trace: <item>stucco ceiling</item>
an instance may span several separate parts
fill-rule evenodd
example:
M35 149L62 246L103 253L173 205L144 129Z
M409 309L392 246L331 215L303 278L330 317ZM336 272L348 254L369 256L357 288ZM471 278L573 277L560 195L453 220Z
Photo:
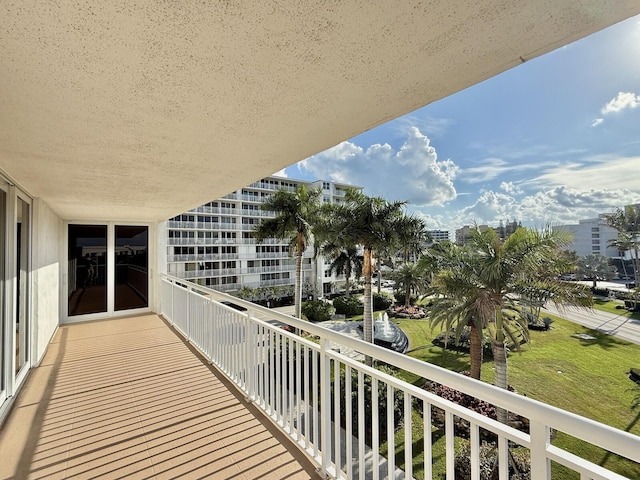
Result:
M335 1L175 2L167 1L9 0L0 2L0 167L32 195L43 198L62 218L82 220L161 220L220 196L373 127L640 12L638 0L482 0L447 0L384 2Z

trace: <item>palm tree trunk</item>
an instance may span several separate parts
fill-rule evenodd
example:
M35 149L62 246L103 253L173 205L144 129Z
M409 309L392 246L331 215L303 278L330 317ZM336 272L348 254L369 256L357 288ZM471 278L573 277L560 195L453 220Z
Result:
M296 318L301 318L301 309L302 287L302 267L301 269L303 251L301 246L302 236L299 232L298 234L296 256L295 286L294 299L294 309Z
M632 258L632 262L634 269L634 277L635 289L632 298L634 311L637 307L638 295L640 284L640 255L638 245L638 236L634 234L633 240L634 250L633 248L634 258Z
M495 376L494 385L500 388L508 389L507 359L504 342L503 321L502 311L500 306L497 306L495 311L496 325L496 337L492 342L492 349L494 358ZM497 415L498 421L507 424L508 422L508 414L506 410L502 408L497 408Z
M373 322L372 299L372 287L371 283L372 267L372 262L371 260L372 252L371 248L364 248L364 265L363 269L364 279L364 301L363 324L364 341L371 343L373 343ZM365 356L365 363L370 366L373 364L373 359L369 356Z
M349 263L345 268L345 296L349 297L350 295L350 283L351 269Z
M494 358L495 378L494 385L500 388L508 389L507 362L506 352L504 342L494 341L492 343L492 349ZM505 409L497 407L497 418L501 423L508 424L508 414Z
M483 359L483 349L479 331L477 328L476 323L472 320L470 323L470 371L471 377L479 381L481 377L481 370Z

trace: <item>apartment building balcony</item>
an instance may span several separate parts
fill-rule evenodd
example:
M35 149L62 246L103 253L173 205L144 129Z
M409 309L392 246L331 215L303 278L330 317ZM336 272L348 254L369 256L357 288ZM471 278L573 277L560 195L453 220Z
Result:
M54 478L231 478L248 480L259 478L316 478L314 464L227 379L182 336L155 314L64 326L58 329L40 366L34 369L0 433L0 479Z
M196 254L174 255L167 255L167 262L171 263L180 262L192 262L209 261L225 259L232 259L241 258L240 256L232 254L212 254Z
M412 478L418 468L426 478L431 478L434 464L432 413L440 412L446 426L438 432L446 437L446 478L453 478L456 424L461 418L470 424L470 458L472 478L479 478L481 436L490 431L497 439L500 479L507 480L508 449L522 445L531 455L532 480L553 479L559 464L585 478L616 480L622 477L554 445L550 431L557 430L640 463L640 438L604 425L411 358L174 277L163 276L161 291L162 313L60 326L40 366L35 368L0 433L0 478L318 478L317 471L332 478ZM529 431L517 430L471 411L360 362L354 353L365 355L496 404L530 420ZM371 403L367 391L387 399L384 404ZM247 309L244 313L220 303L226 299ZM283 324L306 331L302 337L281 328ZM341 426L333 412L340 412L348 421ZM395 451L396 455L387 458L380 452ZM392 428L381 427L383 417Z
M507 479L507 447L518 445L530 451L533 480L549 479L559 463L582 478L615 479L620 477L563 450L551 438L550 431L559 431L640 463L640 438L325 329L173 277L163 276L166 220L216 197L260 204L272 191L238 189L397 117L640 13L638 1L564 0L520 3L501 0L482 2L399 2L385 7L369 2L335 2L330 10L313 2L163 2L141 0L128 4L69 2L3 2L1 29L4 70L0 87L2 130L0 137L0 326L0 477L5 478L311 478L316 466L324 476L336 478L411 478L418 471L412 460L420 457L425 478L432 477L432 410L443 414L445 451L435 454L446 460L447 478L453 478L456 418L469 422L472 478L479 478L480 433L491 432L497 439L501 480ZM528 418L531 426L525 433L494 422L359 362L352 354L363 355L466 392ZM241 230L239 225L193 221L178 228ZM372 408L364 395L387 392L387 409ZM273 324L273 320L307 332L299 337ZM248 309L245 313L231 309L216 301L228 299ZM134 261L126 269L117 260L126 249ZM201 245L189 238L169 240L170 245ZM159 314L182 336L177 338L155 313ZM242 252L219 255L230 260L242 259ZM218 290L236 289L241 285L224 283ZM390 426L383 432L378 425L383 417Z

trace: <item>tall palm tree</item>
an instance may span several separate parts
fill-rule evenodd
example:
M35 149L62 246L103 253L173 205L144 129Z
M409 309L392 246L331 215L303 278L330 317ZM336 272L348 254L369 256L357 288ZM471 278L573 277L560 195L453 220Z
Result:
M364 251L363 267L364 285L364 313L363 317L364 331L364 340L373 344L373 318L371 280L374 267L372 259L375 250L394 242L396 234L395 224L403 215L402 208L406 202L390 202L381 197L370 197L357 190L353 189L347 191L344 203L335 205L333 212L333 222L332 232L334 237L343 239L346 243L362 246ZM367 363L372 363L370 358L366 358Z
M431 238L426 229L426 225L423 219L412 215L405 215L396 223L397 235L397 245L401 254L404 263L408 263L412 257L416 261L426 248L426 244Z
M616 267L611 264L610 258L602 255L589 254L584 256L579 257L577 264L577 272L580 278L584 277L591 278L593 283L591 288L596 288L598 279L609 280L614 277L617 271Z
M626 239L632 257L632 261L634 268L634 278L637 286L640 282L640 205L628 205L622 209L618 208L613 214L604 216L608 225L616 229L621 234L626 234Z
M492 347L495 365L495 385L506 389L508 384L505 339L511 336L512 342L517 340L509 326L509 315L522 318L524 312L518 307L516 299L523 295L531 296L533 292L544 292L549 300L561 307L566 303L582 306L591 306L592 298L588 289L585 285L559 281L556 268L550 268L557 259L565 258L558 252L571 243L571 236L565 232L548 229L541 231L520 227L502 243L493 229L482 231L476 228L464 249L454 254L451 260L439 259L444 268L433 281L435 310L445 322L475 326L479 339L483 328L492 324ZM500 421L506 421L506 412L499 411Z
M278 190L259 206L262 210L274 212L276 216L262 221L252 233L260 242L268 238L290 239L291 247L295 254L296 264L294 302L296 317L301 318L302 278L302 257L311 238L312 227L319 208L319 200L321 193L319 189L309 189L302 185L296 187L294 192L283 189Z
M617 248L621 261L624 276L627 277L626 260L625 262L626 253L632 251L635 243L631 234L627 232L619 232L616 238L608 242L608 246Z
M350 280L353 274L357 277L362 276L363 262L363 257L356 246L334 241L326 244L323 249L323 252L331 262L329 269L330 272L334 272L338 275L344 274L345 278L345 292L346 296L350 296Z
M426 289L428 285L428 272L418 263L404 263L393 273L392 277L396 284L396 288L405 292L405 301L404 306L409 307L410 305L410 298L412 293L417 295L423 293Z

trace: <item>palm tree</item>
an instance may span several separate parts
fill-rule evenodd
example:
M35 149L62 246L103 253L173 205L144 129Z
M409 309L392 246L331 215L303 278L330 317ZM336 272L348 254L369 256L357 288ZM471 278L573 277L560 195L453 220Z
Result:
M597 255L592 254L579 257L577 265L577 272L580 278L584 277L591 278L593 283L592 287L596 288L598 279L603 279L608 280L614 277L617 270L611 263L610 259L602 255Z
M544 292L549 300L561 307L566 303L583 306L590 306L593 298L585 285L559 281L556 268L549 268L559 259L565 258L558 252L571 243L571 236L565 232L548 229L541 231L520 227L502 243L493 229L482 231L476 228L466 246L461 249L453 249L451 259L440 257L439 261L444 268L433 280L435 320L460 327L460 323L475 328L480 341L482 329L492 324L492 347L495 365L495 385L506 389L508 384L505 343L506 337L518 346L515 330L509 327L510 316L520 324L525 314L518 306L516 299L522 295L531 296L533 292ZM499 419L506 422L506 412L499 410Z
M635 243L633 239L632 235L627 232L619 232L617 238L613 239L608 242L608 246L617 248L621 261L624 276L626 280L627 274L626 263L625 259L626 253L632 251Z
M418 295L424 292L428 285L428 272L418 263L404 263L393 273L392 277L396 284L396 288L405 292L405 301L404 306L409 307L410 305L410 299L411 293Z
M334 238L341 238L345 243L362 246L364 250L363 268L364 282L364 313L363 317L364 331L364 340L373 344L373 321L371 279L374 268L372 259L374 250L393 243L396 235L395 223L403 216L402 208L406 202L390 202L380 197L370 197L357 190L353 189L347 191L344 203L335 205L333 211L332 234ZM368 364L372 363L371 358L366 358Z
M302 257L311 237L312 227L319 207L320 189L308 189L303 185L296 187L294 193L284 189L278 190L259 206L262 210L274 212L277 216L262 221L252 233L260 242L268 238L290 239L292 249L295 253L296 265L294 298L295 316L301 318L302 281L301 274Z
M616 229L621 234L626 234L625 240L632 255L632 261L634 268L634 279L637 287L640 283L640 204L638 205L629 205L622 209L618 208L613 214L604 216L608 225Z
M350 296L350 279L353 273L357 277L362 276L363 262L363 257L355 245L341 244L343 242L332 242L327 244L323 248L323 252L331 262L329 269L330 272L334 272L338 275L344 274L345 278L345 292L346 296Z
M430 236L426 229L426 224L421 218L411 215L405 215L396 223L397 235L397 245L402 256L403 262L408 263L412 257L416 261L424 251L426 247L426 243L430 240Z

